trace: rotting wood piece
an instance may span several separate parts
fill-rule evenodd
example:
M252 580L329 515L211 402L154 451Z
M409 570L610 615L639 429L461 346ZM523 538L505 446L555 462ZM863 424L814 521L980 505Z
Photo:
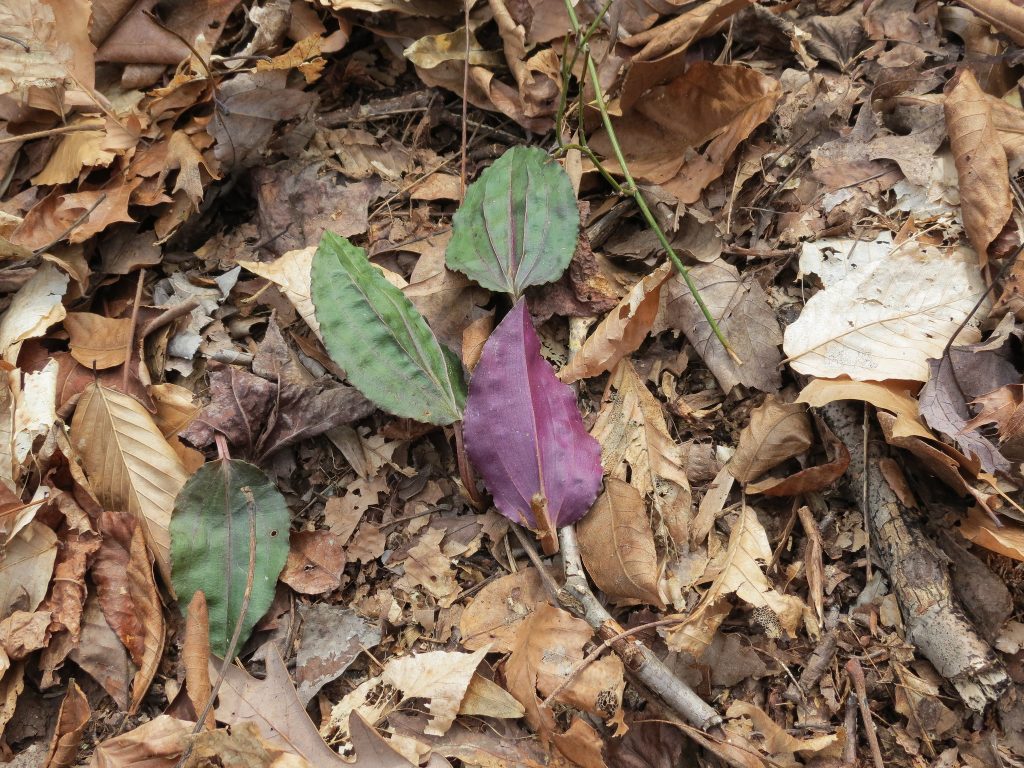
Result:
M965 616L953 593L946 560L938 548L914 522L884 478L878 462L887 455L887 447L878 441L868 441L866 468L861 410L847 402L834 402L819 410L827 424L849 450L851 459L847 472L847 479L870 530L872 543L889 577L903 617L907 639L954 686L967 706L978 712L997 699L1009 684L1009 678L1002 664ZM867 474L867 499L861 493L865 470Z

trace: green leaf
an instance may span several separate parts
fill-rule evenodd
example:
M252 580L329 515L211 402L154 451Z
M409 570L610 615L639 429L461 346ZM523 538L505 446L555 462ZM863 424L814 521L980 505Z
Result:
M506 152L467 189L465 200L453 220L453 233L446 252L446 261L449 268L462 272L485 288L509 293L517 300L527 286L544 284L557 280L568 267L576 247L579 224L579 215L570 179L560 165L539 148L515 147Z
M444 426L461 419L466 397L466 388L459 359L439 342L413 304L368 261L363 250L333 233L325 233L313 261L311 292L324 343L332 359L344 368L351 383L380 408L395 415Z
M225 655L242 611L250 562L250 538L255 544L254 578L248 607L242 619L237 649L247 640L256 622L269 608L274 596L277 579L285 564L289 548L289 513L283 497L260 469L244 461L223 459L206 463L191 477L178 494L170 523L172 585L182 605L189 605L196 590L205 592L208 608L211 651L221 656Z

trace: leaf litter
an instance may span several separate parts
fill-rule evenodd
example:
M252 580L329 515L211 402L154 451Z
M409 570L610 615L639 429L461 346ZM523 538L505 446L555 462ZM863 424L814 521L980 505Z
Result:
M1020 624L1024 535L1020 226L1024 115L1017 84L1024 15L1010 0L931 4L909 0L593 4L358 0L132 4L48 1L0 9L0 757L49 766L246 765L673 765L692 752L730 764L1016 765L1024 761Z

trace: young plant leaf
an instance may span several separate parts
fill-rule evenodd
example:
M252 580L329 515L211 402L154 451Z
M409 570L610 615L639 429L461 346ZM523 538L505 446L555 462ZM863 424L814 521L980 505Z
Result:
M433 424L445 425L461 419L466 395L460 362L454 354L439 342L411 302L368 261L363 250L333 233L325 233L313 261L311 292L324 343L333 360L345 369L352 384L380 408L395 415Z
M480 178L468 187L464 202L453 218L453 233L445 256L450 269L462 272L488 290L506 292L518 300L526 287L556 281L567 268L575 250L578 233L579 217L571 182L565 171L542 150L534 147L514 147L506 152L481 174Z
M289 547L289 513L283 497L270 480L256 467L243 461L222 459L204 464L185 485L177 498L170 524L171 544L171 575L173 586L182 605L188 605L197 589L205 592L208 608L210 644L213 652L222 657L226 653L237 622L242 615L238 649L247 640L253 627L272 602L278 577L286 563ZM247 609L242 616L252 545L255 553L253 583Z
M586 432L572 389L559 381L550 365L541 357L539 341L524 300L520 300L488 339L471 381L464 422L464 433L467 452L493 496L496 507L504 515L539 532L546 551L557 549L556 529L579 520L591 506L601 486L601 449L597 441Z

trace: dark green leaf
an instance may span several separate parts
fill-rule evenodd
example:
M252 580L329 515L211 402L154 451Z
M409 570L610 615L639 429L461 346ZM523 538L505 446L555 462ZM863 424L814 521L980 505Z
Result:
M271 605L278 577L287 559L289 546L289 513L284 499L270 480L256 467L243 461L222 459L205 464L187 482L177 497L170 524L172 584L182 605L188 605L196 591L203 590L207 598L211 650L221 657L225 654L242 610L250 562L250 539L255 543L254 578L248 607L244 614L237 649L247 640L255 623Z
M507 292L518 300L526 287L552 282L558 279L568 267L576 247L579 219L575 196L568 176L558 163L552 160L540 148L516 147L506 152L467 189L465 200L453 219L453 233L446 254L448 267L462 272L488 290Z
M462 418L466 394L461 365L453 353L438 341L412 303L367 260L364 251L338 235L325 233L313 261L311 292L325 345L332 358L345 370L351 383L380 408L395 415L433 424L449 424Z

